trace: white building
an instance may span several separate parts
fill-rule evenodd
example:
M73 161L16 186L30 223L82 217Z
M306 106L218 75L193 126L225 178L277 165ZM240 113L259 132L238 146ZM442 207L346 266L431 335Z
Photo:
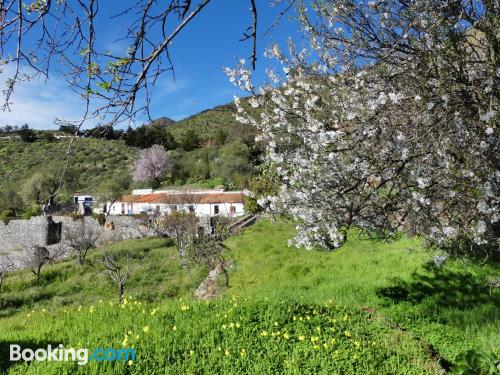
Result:
M242 191L224 191L223 189L203 190L162 190L142 189L140 190L134 190L131 195L126 195L120 198L111 205L109 212L110 215L131 215L143 213L149 213L168 214L177 211L192 212L199 217L221 215L219 216L237 217L244 214L244 195Z

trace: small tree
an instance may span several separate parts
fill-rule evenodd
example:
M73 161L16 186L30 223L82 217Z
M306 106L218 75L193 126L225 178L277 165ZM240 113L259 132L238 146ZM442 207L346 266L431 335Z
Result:
M156 233L166 237L172 237L179 252L179 257L184 257L188 249L194 242L198 234L198 218L192 213L178 212L174 212L165 216L156 218L154 225Z
M45 247L41 246L34 246L36 247L26 249L25 254L22 260L23 266L31 270L38 280L41 274L42 267L55 260L64 255L65 251L63 247L60 247L51 254L49 250Z
M117 199L121 197L125 191L129 188L130 180L128 174L121 174L113 176L113 177L102 182L98 190L99 190L100 200L104 202L110 202L106 206L105 215L109 214L111 208Z
M109 254L104 255L103 263L109 275L114 282L117 286L119 295L119 303L121 304L123 300L124 288L127 281L130 273L130 269L128 259L128 255L126 266L120 265L117 261L113 256Z
M132 177L134 181L138 182L143 181L153 181L158 187L161 183L161 178L164 174L168 166L170 166L171 162L163 146L157 145L153 145L152 147L141 151L139 156L134 165Z
M65 243L73 252L77 254L79 264L84 265L89 250L96 247L101 235L101 229L92 225L87 225L85 221L83 220L72 227L68 227L65 231Z
M0 293L2 288L3 279L8 272L11 272L15 270L15 262L10 258L5 256L1 256L3 257L0 257Z

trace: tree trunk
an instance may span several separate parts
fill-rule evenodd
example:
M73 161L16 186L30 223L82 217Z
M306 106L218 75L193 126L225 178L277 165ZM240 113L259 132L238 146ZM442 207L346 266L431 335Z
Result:
M119 286L119 304L122 304L123 298L124 289L124 285L120 283Z

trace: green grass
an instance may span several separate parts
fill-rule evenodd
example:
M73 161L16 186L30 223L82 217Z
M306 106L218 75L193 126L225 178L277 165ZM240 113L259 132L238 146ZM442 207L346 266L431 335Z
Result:
M437 269L430 263L433 254L423 249L419 241L415 239L402 238L392 243L376 242L360 238L356 233L352 233L349 241L340 249L333 252L309 251L287 247L286 243L293 231L290 223L280 221L273 225L264 221L248 229L245 235L233 238L229 243L236 261L235 271L232 279L232 286L246 295L266 295L274 299L286 297L316 303L332 299L342 304L372 311L392 322L416 337L427 342L450 362L461 352L471 349L491 351L500 348L500 323L499 319L500 293L494 289L490 297L489 290L485 285L488 276L500 276L498 264L480 266L468 263L450 262L441 269Z
M18 296L27 302L30 296L48 293L38 301L11 311L0 322L0 368L12 373L74 373L78 368L77 364L39 362L14 364L6 361L9 343L18 342L24 347L40 347L62 343L67 347L107 348L135 347L138 356L136 362L91 363L79 369L85 373L198 373L383 374L410 374L437 373L455 363L459 354L469 350L495 352L500 345L498 313L499 290L490 291L483 285L487 275L499 275L498 264L482 266L450 262L439 271L428 265L432 255L421 248L419 240L402 238L392 243L367 241L353 233L345 246L334 252L306 251L287 247L287 241L293 234L293 224L279 220L276 224L264 219L227 242L232 263L230 285L223 298L210 302L193 301L190 295L207 270L181 268L175 251L159 239L132 240L116 245L112 250L124 258L127 254L137 254L131 261L134 272L126 291L129 300L123 307L117 306L113 286L101 272L89 267L79 272L75 261L67 261L44 269L43 286L35 286L31 275L23 271L7 277L1 298ZM179 286L174 298L166 289L174 285Z
M33 308L43 308L53 310L63 307L95 303L101 300L117 300L117 289L101 263L102 255L102 249L98 249L89 254L85 266L80 266L74 258L43 267L39 281L30 271L16 272L7 278L0 294L0 317L11 315L22 310L29 310ZM130 268L130 276L125 289L125 293L141 297L142 302L151 302L192 295L193 288L196 288L206 275L207 271L199 267L192 267L186 268L181 265L177 250L173 247L166 247L166 240L154 238L148 239L127 240L106 249L108 253L117 256L121 264L125 264L128 256Z

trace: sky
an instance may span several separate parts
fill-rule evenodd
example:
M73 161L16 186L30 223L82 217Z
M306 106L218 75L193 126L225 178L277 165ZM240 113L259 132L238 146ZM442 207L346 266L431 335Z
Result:
M243 95L243 92L230 83L222 68L235 66L239 58L248 58L251 53L251 41L241 42L242 34L252 21L248 0L213 0L204 9L176 38L171 46L170 51L175 68L175 81L169 72L165 73L155 86L150 108L151 117L156 118L163 116L179 120L215 106L232 102L234 95ZM22 125L26 123L31 127L38 129L56 129L54 118L78 119L83 111L83 103L79 97L69 89L62 76L53 72L48 80L35 80L18 86L13 97L13 104L10 112L0 112L0 125ZM269 33L264 33L274 21L280 10L270 6L271 0L257 0L259 15L258 55L257 68L253 75L257 84L264 82L266 68L275 64L263 56L266 47L274 41L284 46L289 36L298 41L301 37L295 22L290 22L285 18ZM101 35L98 43L112 51L123 49L123 45L115 40L116 31L126 23L127 19L122 19L123 25L107 19L102 19L98 27L107 31ZM101 13L107 13L105 8Z

